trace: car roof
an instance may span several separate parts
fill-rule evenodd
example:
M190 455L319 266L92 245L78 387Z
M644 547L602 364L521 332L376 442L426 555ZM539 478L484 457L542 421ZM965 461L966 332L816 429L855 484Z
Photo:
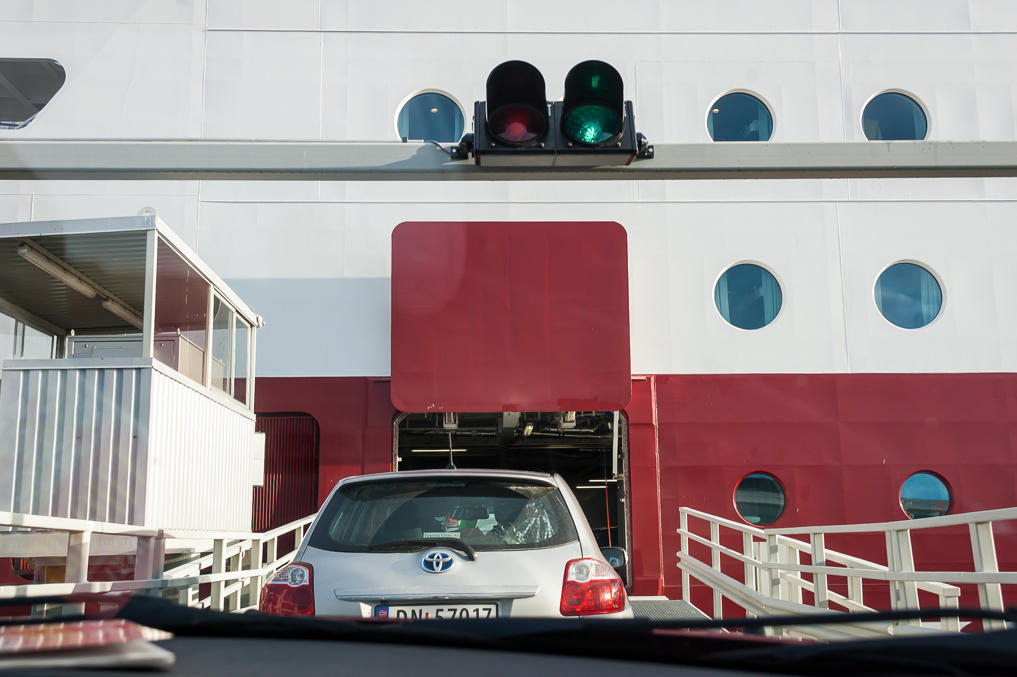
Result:
M423 478L432 477L442 478L457 477L485 477L536 480L548 483L555 484L555 476L551 474L538 472L500 469L439 469L435 470L422 470L387 472L346 477L338 483L369 481L411 477Z

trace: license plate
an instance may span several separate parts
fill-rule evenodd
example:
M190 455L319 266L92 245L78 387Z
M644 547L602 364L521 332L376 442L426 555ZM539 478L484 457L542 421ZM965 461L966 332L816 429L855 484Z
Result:
M496 604L467 604L463 605L451 604L438 604L436 605L380 605L375 607L373 615L377 618L404 619L412 620L413 619L494 618L498 616L498 608Z

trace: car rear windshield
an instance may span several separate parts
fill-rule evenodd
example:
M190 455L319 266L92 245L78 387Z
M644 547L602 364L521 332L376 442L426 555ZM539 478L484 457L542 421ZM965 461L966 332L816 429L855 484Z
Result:
M457 478L402 478L351 483L340 488L322 509L321 516L308 544L313 547L332 551L363 552L389 545L387 551L410 551L420 548L419 539L457 539L479 551L532 549L553 547L578 540L578 534L562 495L555 486L537 481L505 478L461 477ZM419 541L400 547L401 541Z

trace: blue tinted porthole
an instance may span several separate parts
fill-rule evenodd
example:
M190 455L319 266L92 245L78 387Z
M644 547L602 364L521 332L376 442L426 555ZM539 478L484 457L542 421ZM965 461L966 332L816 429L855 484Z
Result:
M951 505L951 499L950 490L942 478L930 472L918 472L908 477L900 488L900 505L909 518L914 519L942 516L948 513Z
M715 287L715 305L726 321L739 328L749 330L762 328L772 322L779 312L782 304L782 293L779 283L769 271L759 265L748 263L731 266L719 278Z
M402 140L448 142L458 142L462 136L464 128L464 117L459 105L448 96L433 91L414 95L401 108L397 117L397 132Z
M785 495L782 487L775 477L765 473L758 472L747 475L739 482L735 490L734 499L735 507L740 517L748 523L758 526L770 524L777 520L782 513L785 505Z
M747 93L735 92L720 97L711 107L707 116L707 127L711 138L715 141L766 141L770 139L773 125L772 116L767 106L758 98Z
M926 138L928 127L927 116L921 106L909 96L895 92L887 92L876 96L867 103L862 114L862 127L867 140L922 140Z
M938 316L942 306L942 292L939 282L926 268L914 263L901 262L891 265L877 279L874 291L876 305L882 315L891 323L904 329L916 329L926 326Z

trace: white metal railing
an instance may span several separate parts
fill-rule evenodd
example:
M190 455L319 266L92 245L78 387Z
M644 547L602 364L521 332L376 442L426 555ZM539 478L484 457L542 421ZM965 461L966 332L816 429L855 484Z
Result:
M683 598L691 602L690 578L695 578L713 590L713 618L721 618L723 598L729 599L751 615L875 611L864 603L863 583L868 581L888 584L892 610L920 609L919 591L935 595L939 608L958 609L961 584L975 584L981 608L1003 611L1002 585L1017 585L1017 572L999 572L992 523L1017 520L1017 508L1012 508L885 523L804 527L781 529L761 529L682 506L679 510L681 549L677 554L682 574ZM974 571L917 571L911 546L911 531L968 526ZM885 535L887 566L825 548L826 534L858 534L879 533ZM821 637L886 635L929 627L916 620L907 622L905 627L867 623L792 628L789 633ZM743 564L741 581L721 572L722 557ZM722 531L740 534L741 550L721 544ZM957 617L943 617L938 624L937 630L957 631L961 628ZM709 549L709 562L697 559L690 552L690 543L699 544ZM709 526L709 536L700 535L689 528L690 517ZM1006 624L997 620L983 620L985 630L1003 629ZM831 590L831 579L843 579L844 594ZM803 591L811 592L811 604L803 603ZM803 553L810 563L802 564Z
M262 586L279 569L291 561L314 514L264 533L214 532L193 530L151 529L83 520L0 512L0 553L0 557L31 557L36 571L36 583L0 586L0 599L24 598L26 603L45 597L90 595L99 601L121 593L153 594L178 600L181 604L227 611L243 611L257 607ZM134 559L134 578L129 580L89 581L89 566L92 556L122 554ZM278 553L280 538L293 533L294 548L286 553ZM63 567L62 582L47 582L47 570L60 571L54 567ZM84 602L62 605L65 610L83 612ZM202 596L199 585L208 584L209 594ZM53 610L48 607L40 609L44 614Z

